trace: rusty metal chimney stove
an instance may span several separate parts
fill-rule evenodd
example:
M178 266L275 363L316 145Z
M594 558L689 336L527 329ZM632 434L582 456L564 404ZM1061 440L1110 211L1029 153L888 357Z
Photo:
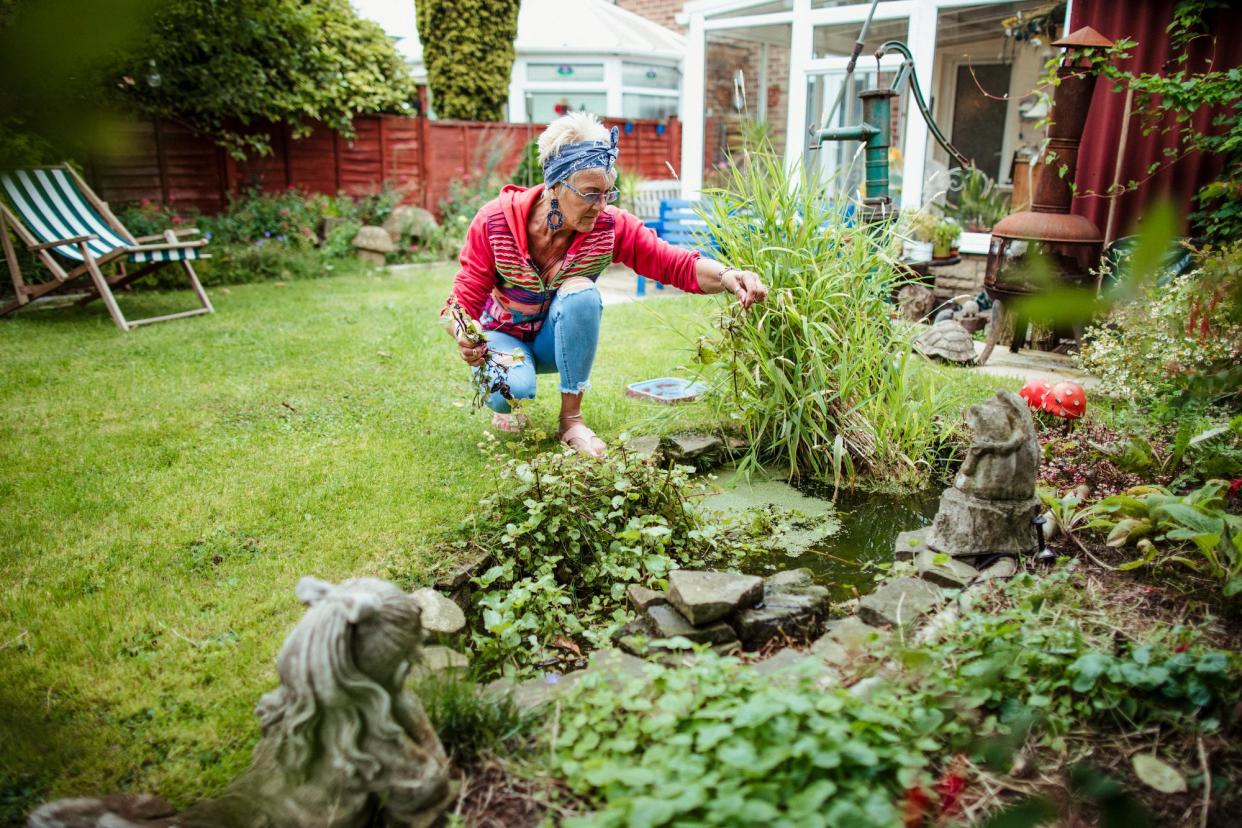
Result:
M1059 83L1053 94L1045 160L1036 167L1030 209L1010 215L995 225L992 232L984 285L994 303L990 338L978 361L981 365L990 355L1004 328L1005 304L1045 288L1029 279L1028 257L1034 254L1045 256L1061 283L1075 284L1087 281L1102 255L1103 237L1098 227L1086 217L1071 213L1077 157L1097 78L1088 66L1075 59L1085 50L1111 47L1114 43L1090 27L1084 27L1051 44L1068 50L1058 71ZM1016 353L1026 337L1027 319L1016 318L1014 337L1010 349Z

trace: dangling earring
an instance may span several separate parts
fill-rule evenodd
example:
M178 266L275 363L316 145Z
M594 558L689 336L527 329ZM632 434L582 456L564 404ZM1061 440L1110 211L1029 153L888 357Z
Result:
M554 231L559 230L563 224L563 214L559 209L558 199L554 196L551 200L549 211L546 220L547 226Z

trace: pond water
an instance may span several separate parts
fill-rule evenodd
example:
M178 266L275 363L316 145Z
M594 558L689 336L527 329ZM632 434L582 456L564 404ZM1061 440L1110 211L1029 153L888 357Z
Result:
M798 515L791 519L777 519L772 523L773 549L765 556L749 560L748 571L762 576L779 570L809 568L817 581L830 589L834 601L844 600L868 591L878 571L867 564L891 562L897 533L929 526L938 506L939 488L901 495L840 491L835 506L831 501L831 489L805 488L800 490L784 483L781 476L744 478L731 471L723 471L712 482L721 491L706 498L703 505L740 520L747 511L752 515L770 515L794 510Z

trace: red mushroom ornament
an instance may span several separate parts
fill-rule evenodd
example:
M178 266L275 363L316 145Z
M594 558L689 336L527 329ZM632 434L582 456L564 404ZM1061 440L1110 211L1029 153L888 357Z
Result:
M1050 383L1046 379L1040 378L1029 380L1021 389L1019 394L1027 403L1029 408L1033 410L1041 410L1044 402L1051 389Z
M1086 407L1086 397L1084 389L1077 383L1065 381L1053 386L1043 400L1043 410L1053 415L1069 420L1076 420L1084 415Z

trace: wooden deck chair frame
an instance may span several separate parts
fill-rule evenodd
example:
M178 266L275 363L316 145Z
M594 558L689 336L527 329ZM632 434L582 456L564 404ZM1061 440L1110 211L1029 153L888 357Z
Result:
M101 200L71 166L66 164L32 169L64 171L103 220L127 245L114 248L100 256L90 249L89 242L98 240L98 235L88 234L40 242L17 214L0 200L0 241L15 290L15 299L0 308L0 317L7 316L27 305L62 292L80 278L89 276L88 292L75 304L84 305L96 299L102 299L116 326L123 332L141 325L211 313L214 309L196 274L190 260L184 258L146 262L131 271L126 268L124 260L134 254L152 254L168 251L181 251L203 247L208 243L204 239L185 241L179 237L199 234L196 228L170 229L161 234L136 238L118 221L105 202ZM113 289L123 287L166 265L181 264L202 307L187 311L135 320L126 320L113 293ZM15 250L8 232L10 227L28 252L34 253L52 275L53 281L27 284L20 269ZM83 263L66 269L53 253L58 247L73 247L81 252ZM119 274L108 279L101 267L114 261L119 265ZM210 258L206 253L196 258Z

